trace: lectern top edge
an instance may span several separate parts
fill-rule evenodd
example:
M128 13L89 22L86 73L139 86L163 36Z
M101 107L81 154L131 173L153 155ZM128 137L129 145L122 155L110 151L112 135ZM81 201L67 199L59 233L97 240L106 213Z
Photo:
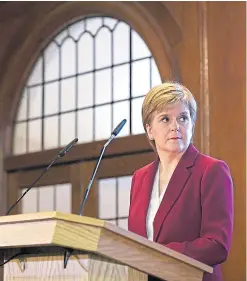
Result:
M1 216L0 219L0 226L1 224L10 223L14 223L38 221L47 220L52 220L54 219L66 221L78 223L88 224L101 227L105 226L105 221L98 219L84 216L80 216L73 214L69 214L55 211L51 211L49 212L44 212L25 214L21 214L5 216Z
M206 272L213 273L213 268L189 257L173 250L148 240L141 236L121 228L106 221L94 218L72 214L68 214L55 211L50 212L41 212L37 213L23 214L4 216L0 217L0 226L5 224L9 224L33 222L39 222L53 220L58 220L71 223L75 223L87 225L102 228L103 231L109 231L116 234L131 240L160 252L161 254L168 255L183 262L191 264L195 267Z

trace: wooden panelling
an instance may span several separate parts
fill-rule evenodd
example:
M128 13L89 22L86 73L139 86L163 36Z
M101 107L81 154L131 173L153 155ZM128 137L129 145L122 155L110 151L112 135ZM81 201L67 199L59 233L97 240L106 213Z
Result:
M151 162L156 158L156 154L153 152L149 152L151 153L145 153L133 155L128 155L115 158L107 159L103 160L98 172L98 178L113 177L123 176L126 175L132 175L137 168L141 168L142 166L146 165Z
M234 187L234 224L233 241L228 261L224 264L223 268L225 279L227 281L235 280L242 281L246 280L246 2L208 2L208 14L209 72L210 112L210 147L211 155L226 161L230 168L233 177Z
M159 19L160 27L161 25L162 29L166 36L165 38L168 42L169 46L173 46L181 42L182 38L182 31L181 29L167 7L158 1L153 2L149 1L148 1L141 3L140 1L139 4L143 11L146 10L147 15L151 13L156 15L157 19ZM177 71L179 71L178 68Z
M55 167L51 168L35 185L36 186L41 186L50 185L61 184L66 183L70 181L70 168L65 166L61 166L63 167ZM39 170L34 170L22 172L12 173L9 175L13 175L18 174L19 176L18 180L19 186L19 188L25 188L31 185L32 182L41 174L42 170L38 169Z
M200 74L200 41L199 24L198 5L198 1L192 1L190 2L180 2L176 5L167 4L172 11L181 11L179 12L174 12L179 14L179 21L181 22L183 34L183 40L179 42L175 47L174 45L173 51L178 61L179 68L181 73L181 82L190 89L196 100L200 111L202 106L201 103L200 82L202 78ZM201 122L200 113L198 113L197 120L195 130L194 142L200 151L202 147L201 140ZM182 15L180 14L182 9ZM162 3L165 5L165 2Z
M135 170L139 167L143 166L153 161L156 157L155 153L151 152L152 153L143 153L135 155L126 155L109 159L104 159L102 160L95 178L103 178L123 176L128 175L132 175ZM84 184L88 184L92 174L96 161L89 161L84 163L69 167L68 166L54 167L45 175L41 179L35 186L39 186L59 184L76 181L79 186L79 182L85 181ZM29 186L34 180L41 172L41 170L35 170L31 171L26 171L14 173L9 174L10 179L12 179L11 183L18 181L18 186L22 188ZM15 186L16 184L11 185Z
M164 5L169 11L174 20L180 28L182 32L182 36L183 34L183 21L182 23L183 15L183 2L175 1L161 1L162 5Z
M200 59L200 88L198 100L199 110L199 114L198 123L200 123L199 129L200 129L199 133L200 139L200 148L201 152L210 155L210 121L209 114L210 116L209 86L209 82L208 59L208 21L207 4L204 0L198 3L198 17L199 25L198 23L199 31L199 37Z
M4 167L6 171L22 169L26 167L33 168L48 165L51 161L59 152L61 148L57 149L54 149L41 152L27 154L23 155L6 157ZM141 152L145 151L150 152L152 150L149 144L145 135L138 135L134 136L130 136L114 139L105 151L104 156L109 156L125 154L129 154ZM62 158L56 164L67 163L77 161L83 161L93 159L97 159L103 146L106 141L97 141L97 142L82 144L77 145L72 149Z
M9 174L8 177L8 197L7 201L8 203L7 205L8 209L14 204L21 194L21 191L19 187L19 174L15 173L16 174ZM10 214L15 214L20 213L20 204L13 208Z

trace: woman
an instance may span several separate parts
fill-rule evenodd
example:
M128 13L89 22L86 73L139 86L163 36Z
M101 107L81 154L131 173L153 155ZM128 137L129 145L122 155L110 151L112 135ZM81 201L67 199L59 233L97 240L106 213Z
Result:
M142 120L148 138L151 145L157 153L157 159L150 164L136 171L133 176L130 199L130 207L128 224L129 230L197 260L214 267L214 274L205 274L202 281L222 281L220 265L227 258L232 238L233 220L233 186L229 168L224 162L202 154L193 146L192 141L195 126L197 106L194 97L186 87L174 82L167 82L152 88L145 98L142 108ZM150 276L148 280L156 280Z

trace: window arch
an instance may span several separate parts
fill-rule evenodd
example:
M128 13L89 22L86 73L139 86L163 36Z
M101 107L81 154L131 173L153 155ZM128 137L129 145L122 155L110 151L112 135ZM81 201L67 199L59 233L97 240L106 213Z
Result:
M81 143L90 142L107 138L113 128L121 119L126 118L128 122L119 136L143 133L140 110L143 97L152 86L160 83L160 76L155 62L149 49L139 35L125 22L110 17L89 17L68 26L55 36L43 50L29 77L23 92L14 126L13 154L20 154L49 149L65 145L74 137L78 137Z

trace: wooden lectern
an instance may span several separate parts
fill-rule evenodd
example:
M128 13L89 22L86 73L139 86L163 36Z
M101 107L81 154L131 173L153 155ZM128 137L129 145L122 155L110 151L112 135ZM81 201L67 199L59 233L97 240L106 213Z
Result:
M17 253L22 252L23 254L9 261L4 267L4 281L30 280L55 281L61 280L66 281L123 281L146 281L149 274L168 281L201 281L204 272L212 273L212 268L206 265L135 234L127 231L103 220L56 212L41 213L27 214L0 217L0 251L4 253L5 260ZM64 253L68 249L73 249L66 268L64 268Z

